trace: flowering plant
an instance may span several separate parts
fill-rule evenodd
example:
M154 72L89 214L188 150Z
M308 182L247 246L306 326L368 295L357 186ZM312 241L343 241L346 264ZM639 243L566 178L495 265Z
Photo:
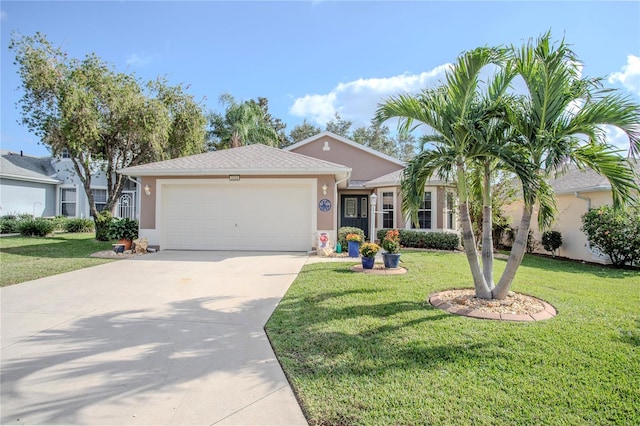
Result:
M398 253L400 248L400 242L399 231L396 229L388 230L382 242L382 247L389 253Z
M363 257L373 258L379 252L380 248L380 246L374 243L363 243L360 249L360 252Z
M354 233L350 233L346 235L346 240L352 242L361 242L361 238L360 235Z

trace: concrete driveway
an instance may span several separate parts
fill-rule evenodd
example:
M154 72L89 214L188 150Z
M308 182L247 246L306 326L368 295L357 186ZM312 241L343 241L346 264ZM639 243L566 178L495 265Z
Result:
M1 424L105 424L117 425L307 424L265 334L263 326L307 259L305 255L289 254L161 251L132 259L119 261L12 286L1 289Z

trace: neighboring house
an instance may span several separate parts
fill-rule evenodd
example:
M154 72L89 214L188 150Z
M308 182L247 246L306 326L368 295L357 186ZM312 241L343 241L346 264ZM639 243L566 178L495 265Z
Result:
M580 230L582 226L582 216L591 209L613 204L611 187L607 179L590 170L581 171L574 166L570 166L565 174L549 181L555 193L557 209L556 219L551 229L561 233L563 242L557 253L559 256L577 260L600 263L610 263L610 259L597 250L590 247L588 243L586 234ZM512 219L512 226L515 230L518 227L522 211L522 201L506 206L503 213ZM535 251L539 253L547 253L540 242L542 237L537 225L537 209L534 209L531 226L533 237L538 243ZM635 161L634 166L636 170L640 174L640 162Z
M88 200L82 183L75 173L71 159L64 153L60 158L52 157L35 157L3 151L0 160L0 215L29 213L36 217L66 216L71 217L91 217ZM137 218L137 205L139 197L136 182L128 181L116 209L116 217ZM92 178L91 188L98 210L102 210L106 204L107 196L107 182L105 172L98 171Z
M138 178L147 195L141 195L140 235L149 239L149 243L164 249L307 251L316 246L320 233L327 233L335 243L339 227L357 226L369 234L371 223L371 194L377 194L375 229L384 227L409 228L411 223L401 213L400 175L405 165L401 161L329 132L323 132L288 147L283 150L257 144L131 167L118 171L123 174ZM451 185L432 180L425 189L425 199L419 213L421 228L427 231L456 229L456 222Z

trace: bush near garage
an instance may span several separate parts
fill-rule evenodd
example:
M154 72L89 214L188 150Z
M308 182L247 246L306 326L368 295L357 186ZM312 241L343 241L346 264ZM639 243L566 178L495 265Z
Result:
M458 234L446 232L428 232L415 230L399 229L399 235L402 246L408 248L434 249L439 250L448 250L450 251L457 250L460 245L460 239ZM377 231L377 238L382 241L389 229L384 228Z

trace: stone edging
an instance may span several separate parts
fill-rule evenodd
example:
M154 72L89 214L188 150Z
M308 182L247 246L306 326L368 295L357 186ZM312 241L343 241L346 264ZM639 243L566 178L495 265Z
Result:
M384 268L376 269L374 266L374 269L364 269L361 264L359 265L354 265L350 267L350 271L374 275L402 275L407 273L407 269L402 267L396 268Z
M439 293L433 293L428 299L430 304L437 308L448 312L452 314L470 317L472 318L508 321L518 321L523 322L538 321L550 319L557 315L556 309L548 303L542 300L538 299L544 307L543 310L534 314L503 314L476 310L458 307L450 304L439 298Z

